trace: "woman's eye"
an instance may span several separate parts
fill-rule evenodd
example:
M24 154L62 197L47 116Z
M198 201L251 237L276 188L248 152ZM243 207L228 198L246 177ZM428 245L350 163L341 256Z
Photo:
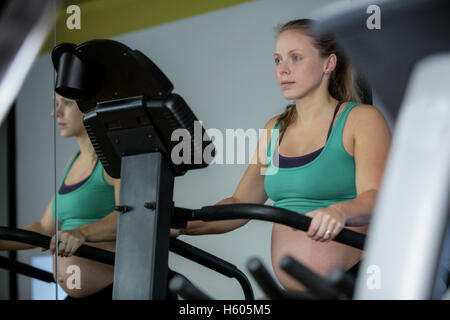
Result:
M279 63L280 63L281 59L277 58L275 58L274 61L277 66Z
M294 61L300 61L301 59L301 57L297 56L293 56Z

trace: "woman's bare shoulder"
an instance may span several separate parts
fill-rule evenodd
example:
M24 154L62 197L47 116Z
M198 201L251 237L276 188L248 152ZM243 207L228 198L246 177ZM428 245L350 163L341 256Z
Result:
M358 132L365 131L369 130L375 132L381 130L385 130L390 131L388 124L382 112L376 107L372 105L366 104L359 104L351 109L350 113L349 111L347 122L349 122L355 136Z
M372 105L366 104L358 104L350 110L348 117L354 122L357 123L369 121L385 121L384 115L382 113L378 108Z
M267 129L273 129L278 121L279 115L277 115L273 117L266 122L268 123L266 123L264 128Z

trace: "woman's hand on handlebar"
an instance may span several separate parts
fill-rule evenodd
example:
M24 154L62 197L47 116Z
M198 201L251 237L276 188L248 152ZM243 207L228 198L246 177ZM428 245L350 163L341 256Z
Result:
M329 207L320 209L312 211L305 215L313 219L307 232L307 235L314 240L324 242L330 241L339 234L342 230L345 224L345 215L339 210L331 206Z
M177 229L171 228L170 231L170 237L172 238L176 238L181 235L182 230L181 229Z
M82 245L86 242L86 238L82 232L77 229L62 231L58 231L58 255L64 257L69 257L73 255L78 249ZM50 241L50 251L53 255L56 251L56 244L55 246L56 238L55 234Z

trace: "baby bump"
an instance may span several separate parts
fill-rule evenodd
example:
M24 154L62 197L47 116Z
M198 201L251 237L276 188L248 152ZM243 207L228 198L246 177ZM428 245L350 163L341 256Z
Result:
M82 298L94 294L112 283L114 276L114 270L113 266L77 256L72 256L70 257L58 257L58 282L65 292L71 296L77 298ZM115 250L115 242L100 242L96 243L85 243L87 245L114 252ZM53 254L53 267L54 277L56 280L55 263L55 257Z
M333 267L340 267L348 270L361 259L362 251L333 241L329 242L318 242L309 238L305 232L299 231L283 225L274 224L272 232L272 238L271 253L273 269L275 274L279 281L286 289L301 290L305 290L304 286L299 283L291 277L279 267L281 259L286 255L291 256L316 273L325 278ZM363 232L362 228L354 231Z

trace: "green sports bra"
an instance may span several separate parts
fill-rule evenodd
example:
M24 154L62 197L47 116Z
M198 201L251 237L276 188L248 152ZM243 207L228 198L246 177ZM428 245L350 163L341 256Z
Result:
M349 102L336 120L326 144L318 156L313 160L301 166L289 168L280 168L276 166L273 156L278 145L279 122L275 125L267 153L268 165L264 183L266 193L270 199L274 201L274 206L305 214L320 208L324 208L336 203L350 201L357 196L355 181L355 166L354 157L347 153L342 142L342 134L349 111L358 104L354 102Z
M110 185L104 180L103 171L103 166L99 160L91 175L78 187L70 192L61 194L61 187L57 193L57 204L58 220L61 224L61 230L71 230L86 224L98 221L114 211L115 207L114 187ZM63 186L66 177L73 163L78 156L80 152L78 151L64 171L61 185ZM52 213L55 218L55 206L53 197L52 202Z

